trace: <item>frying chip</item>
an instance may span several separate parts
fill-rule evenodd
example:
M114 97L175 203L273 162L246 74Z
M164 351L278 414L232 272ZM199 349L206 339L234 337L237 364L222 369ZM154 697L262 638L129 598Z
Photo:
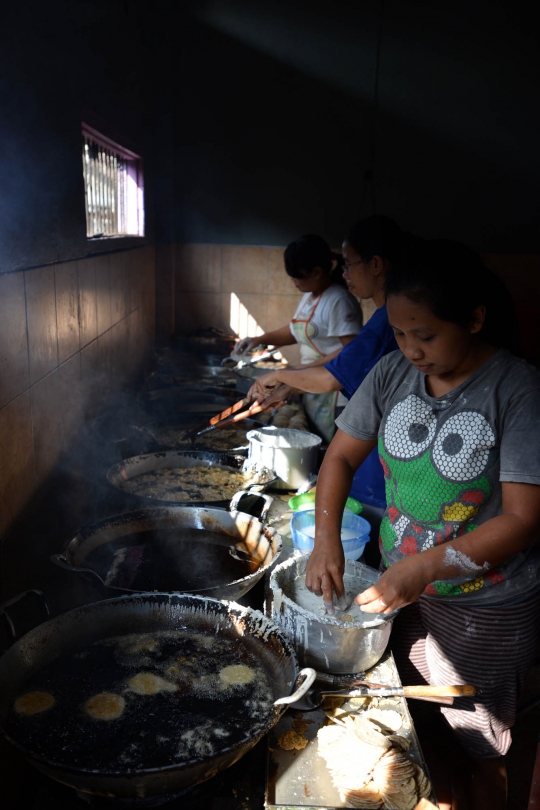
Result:
M223 684L230 686L243 685L251 683L255 677L255 671L250 667L243 665L230 665L220 670L219 677Z
M128 682L128 686L130 690L140 695L155 695L162 692L175 692L179 688L173 683L166 680L159 676L149 672L143 672L135 675Z
M54 705L55 701L54 696L50 693L42 691L34 691L23 694L17 697L14 703L14 710L19 714L29 716L46 711Z
M308 740L293 730L291 730L283 734L279 737L277 742L278 746L284 750L302 750L307 746Z
M125 707L125 701L122 696L112 693L100 693L90 698L85 704L84 708L87 714L94 719L110 721L119 718L123 712Z

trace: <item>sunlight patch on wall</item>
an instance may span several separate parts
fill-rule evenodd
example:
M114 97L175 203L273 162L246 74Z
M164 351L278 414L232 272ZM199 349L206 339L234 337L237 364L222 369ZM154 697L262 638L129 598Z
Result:
M264 331L258 324L253 316L249 313L247 309L235 293L231 293L230 306L230 327L233 332L237 334L239 338L250 337L262 335Z

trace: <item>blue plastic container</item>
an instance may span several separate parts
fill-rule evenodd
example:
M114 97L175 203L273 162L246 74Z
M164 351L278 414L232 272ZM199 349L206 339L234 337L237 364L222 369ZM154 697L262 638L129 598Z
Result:
M369 535L371 527L366 519L352 513L344 512L342 520L342 544L346 559L357 560L362 556L365 546L369 540ZM314 548L315 510L296 512L291 519L291 534L294 547L305 553L309 552Z

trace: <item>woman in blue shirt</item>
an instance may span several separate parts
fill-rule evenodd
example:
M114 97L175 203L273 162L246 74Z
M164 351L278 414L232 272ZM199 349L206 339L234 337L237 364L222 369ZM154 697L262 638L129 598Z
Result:
M371 369L385 355L397 348L393 332L388 323L385 302L384 285L392 262L399 256L412 239L391 218L380 215L373 215L357 223L343 242L344 275L348 288L357 298L373 301L376 310L359 334L330 360L319 361L300 367L272 372L258 378L248 393L250 400L264 401L265 408L274 407L290 395L301 392L322 393L341 390L350 399ZM364 513L372 523L379 521L385 506L384 475L375 450L359 469L354 478L350 494L369 507ZM279 395L273 396L272 391L281 384L288 386L285 392L281 387Z

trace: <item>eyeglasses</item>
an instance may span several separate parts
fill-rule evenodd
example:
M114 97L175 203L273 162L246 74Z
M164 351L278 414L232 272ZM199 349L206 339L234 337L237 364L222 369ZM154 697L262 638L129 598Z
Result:
M363 258L349 264L342 264L343 272L347 271L348 273L352 267L359 264L364 262Z

